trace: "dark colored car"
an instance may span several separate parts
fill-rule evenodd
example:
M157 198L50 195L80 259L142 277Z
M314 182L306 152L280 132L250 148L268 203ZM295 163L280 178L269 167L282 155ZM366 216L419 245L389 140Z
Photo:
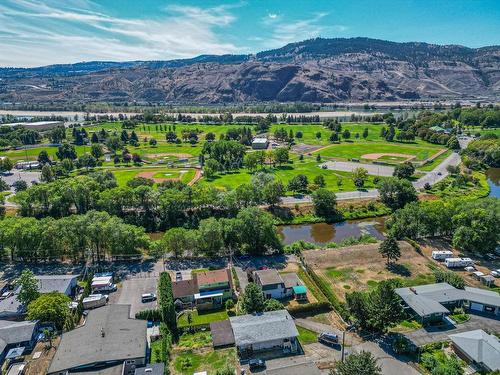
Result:
M251 359L249 362L249 368L252 369L256 369L265 367L265 364L264 360L260 359Z

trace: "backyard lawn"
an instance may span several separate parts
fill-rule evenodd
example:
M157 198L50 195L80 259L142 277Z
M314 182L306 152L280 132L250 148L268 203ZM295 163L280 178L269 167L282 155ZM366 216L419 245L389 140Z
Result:
M212 374L216 371L222 369L228 365L236 367L237 363L236 348L230 348L226 349L222 349L216 350L210 349L202 351L186 350L177 353L173 361L173 374L191 375L196 372L205 371L210 374Z
M226 310L209 311L206 312L194 310L192 313L192 325L208 324L212 322L228 319L228 315ZM189 326L187 318L187 314L186 312L180 316L178 320L178 327L185 327Z

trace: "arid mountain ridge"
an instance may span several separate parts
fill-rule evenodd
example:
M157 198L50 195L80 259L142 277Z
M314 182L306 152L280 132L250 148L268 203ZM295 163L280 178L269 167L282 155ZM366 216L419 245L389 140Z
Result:
M276 101L283 102L388 101L410 99L459 99L482 98L499 100L500 94L500 45L475 49L456 45L437 45L417 42L401 43L364 38L338 39L318 38L286 45L281 48L252 55L203 55L192 59L164 61L88 62L32 68L0 68L0 102L21 103L121 102L202 104Z

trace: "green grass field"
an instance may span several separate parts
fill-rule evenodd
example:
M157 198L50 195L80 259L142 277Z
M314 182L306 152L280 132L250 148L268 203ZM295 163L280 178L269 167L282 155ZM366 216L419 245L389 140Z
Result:
M297 329L299 333L298 339L301 344L301 345L305 345L310 344L317 342L317 335L315 332L299 326L297 326Z
M192 325L208 324L215 321L224 320L228 319L228 315L226 310L213 311L203 312L199 312L195 309L192 313ZM178 327L184 327L189 326L187 318L187 313L184 313L179 317L178 322Z
M299 161L297 157L293 159L293 164L285 165L281 167L267 168L262 171L273 174L286 185L293 177L299 174L303 174L307 176L309 183L313 183L315 177L321 175L324 177L327 188L334 191L354 191L356 188L351 178L351 173L321 169L318 162L316 162L314 157L305 157L303 161ZM202 178L202 181L226 190L230 190L235 188L242 184L249 183L253 174L244 168L238 172L224 174L220 174L211 179ZM374 187L373 180L373 176L369 176L364 187L368 189ZM343 183L338 185L339 179Z
M210 350L206 352L196 352L192 350L183 351L178 353L173 361L173 374L191 375L196 372L202 371L206 371L210 374L215 374L216 371L224 368L228 365L235 367L237 362L236 349L234 348L227 348L229 349Z
M339 158L361 158L364 154L379 153L395 153L412 155L416 156L416 160L421 161L433 155L442 148L430 144L425 146L391 142L355 142L351 143L346 143L334 144L314 153L319 153L322 157Z

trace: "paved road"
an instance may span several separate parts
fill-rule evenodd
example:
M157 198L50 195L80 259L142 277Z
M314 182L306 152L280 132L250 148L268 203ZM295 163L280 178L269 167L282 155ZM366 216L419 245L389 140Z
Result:
M357 168L361 167L367 170L369 175L373 175L389 177L392 176L395 168L391 166L374 164L362 163L351 162L337 161L328 161L322 164L328 168L326 169L341 171L349 172L353 172Z
M423 176L413 183L414 189L422 189L427 183L433 185L442 180L449 175L449 174L446 168L451 165L456 166L460 164L461 160L460 155L454 152L449 156L435 168L430 172Z

